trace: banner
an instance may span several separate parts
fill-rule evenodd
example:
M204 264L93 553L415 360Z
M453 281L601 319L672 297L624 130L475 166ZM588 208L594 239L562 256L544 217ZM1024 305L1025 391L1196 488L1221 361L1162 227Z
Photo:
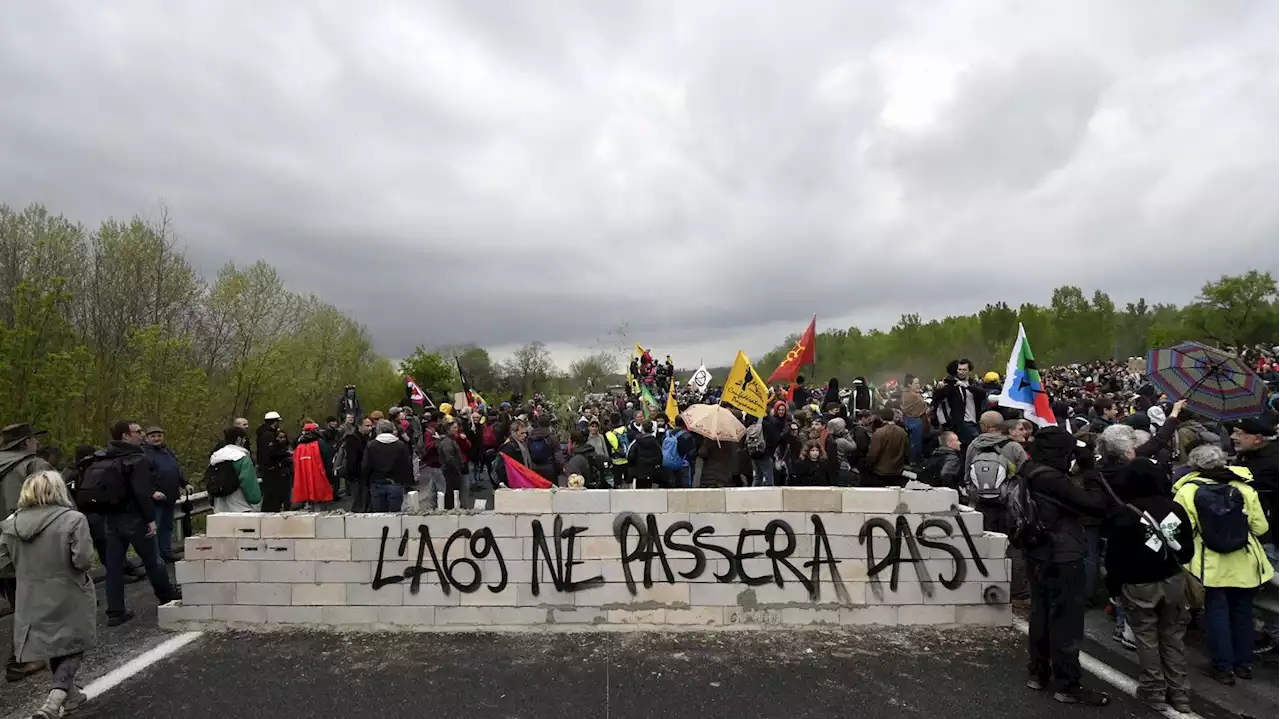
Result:
M672 377L669 382L665 412L668 418L670 425L674 427L679 412L677 403L675 397L674 377Z
M710 385L712 380L712 376L703 363L689 380L689 386L700 395L705 394Z
M745 413L761 418L766 414L769 391L767 386L752 366L745 353L739 351L732 369L725 383L722 401L741 410Z
M406 386L409 392L409 397L412 402L418 404L422 404L426 403L427 406L434 406L427 399L425 394L411 376L406 376Z
M794 382L802 366L816 363L815 344L816 316L815 314L810 324L766 382L770 385L776 381Z

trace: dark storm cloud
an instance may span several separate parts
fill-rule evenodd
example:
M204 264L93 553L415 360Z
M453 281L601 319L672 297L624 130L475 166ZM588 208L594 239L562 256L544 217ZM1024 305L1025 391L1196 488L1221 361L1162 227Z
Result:
M15 4L0 25L0 203L41 202L84 223L169 207L192 258L207 275L224 263L267 259L294 289L323 297L367 323L381 351L400 357L417 344L467 342L506 347L537 338L558 347L587 346L624 321L648 345L708 354L767 350L816 311L835 325L889 326L902 313L967 313L991 301L1045 301L1055 285L1107 288L1119 303L1139 296L1184 301L1216 274L1277 265L1277 49L1275 4L1128 2L821 2L794 8L767 2L457 2L206 6L155 2Z

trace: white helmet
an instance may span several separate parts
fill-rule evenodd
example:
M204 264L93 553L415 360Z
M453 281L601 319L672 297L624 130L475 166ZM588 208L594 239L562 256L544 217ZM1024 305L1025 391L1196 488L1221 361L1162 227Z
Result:
M268 411L264 416L264 421L276 420L280 420L281 418L280 414L275 411Z

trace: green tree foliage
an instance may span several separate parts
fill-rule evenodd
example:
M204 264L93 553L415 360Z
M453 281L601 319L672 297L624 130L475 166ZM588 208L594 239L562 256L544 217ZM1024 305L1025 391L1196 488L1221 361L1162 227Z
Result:
M35 205L19 211L0 204L0 407L5 408L0 423L28 421L50 430L50 442L68 449L81 442L101 446L111 422L124 416L166 427L170 444L192 471L207 461L208 448L236 415L257 422L266 411L279 411L287 422L330 413L344 384L356 383L366 405L387 407L399 400L403 386L390 362L376 354L365 329L323 301L288 291L273 268L261 262L247 267L226 265L211 282L202 279L176 246L167 214L156 220L107 220L93 231Z
M428 393L436 403L445 402L452 402L453 393L461 387L455 363L451 357L447 359L436 352L427 352L422 346L418 346L409 356L401 360L399 367L400 373L412 377L422 390Z
M1027 303L1014 310L1003 302L988 305L973 315L948 317L925 322L916 314L905 315L889 330L830 329L817 334L817 367L807 371L817 384L834 375L847 381L858 374L879 382L908 373L931 377L940 376L947 361L966 356L983 372L993 369L1003 373L1019 322L1025 327L1039 361L1052 364L1140 356L1149 349L1191 339L1222 347L1277 343L1277 283L1270 273L1251 272L1206 283L1195 301L1185 307L1163 304L1149 306L1144 298L1127 304L1120 312L1107 292L1095 289L1090 297L1079 287L1065 286L1054 289L1048 307ZM793 335L755 362L765 375L775 368L795 341Z

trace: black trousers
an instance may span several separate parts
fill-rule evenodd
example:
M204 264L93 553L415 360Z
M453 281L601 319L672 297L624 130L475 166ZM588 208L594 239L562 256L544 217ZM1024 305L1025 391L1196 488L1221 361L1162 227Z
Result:
M1030 581L1031 611L1029 623L1029 674L1050 681L1055 692L1071 691L1079 687L1081 676L1079 653L1084 631L1085 602L1084 589L1084 564L1082 560L1063 563L1042 562L1027 560L1027 568Z
M292 479L287 473L282 476L278 475L268 475L264 477L261 487L262 491L262 511L267 513L286 511L290 509L290 498L292 487Z

